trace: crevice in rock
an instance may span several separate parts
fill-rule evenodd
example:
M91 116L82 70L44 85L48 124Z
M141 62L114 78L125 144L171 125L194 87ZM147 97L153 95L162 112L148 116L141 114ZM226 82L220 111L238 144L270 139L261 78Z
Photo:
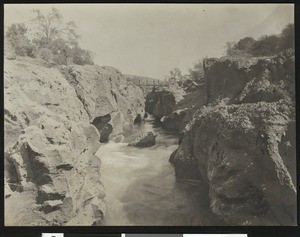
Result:
M43 155L33 150L28 143L24 143L21 147L20 149L20 153L22 156L23 161L26 167L27 175L27 179L26 177L27 182L32 182L38 185L43 185L51 182L52 180L50 176L49 175L49 170L44 163L39 161L39 160L42 156Z
M52 139L54 138L48 137L45 138L49 141L50 144L55 144L54 140Z
M27 126L30 124L30 121L27 115L25 115L27 114L23 112L22 114L24 115L24 119Z
M6 160L5 158L5 177L6 181L10 188L13 192L17 191L22 192L23 190L23 188L21 184L21 180L20 175L17 168L11 159L7 158Z
M141 124L142 122L142 118L141 114L138 114L134 120L134 122L132 123L137 124Z
M100 143L107 143L109 140L109 135L112 133L113 129L112 125L107 123L101 131L100 136Z
M4 109L4 115L7 115L9 119L10 119L15 122L19 119L14 115L10 113L11 112L6 109Z
M84 100L80 94L78 93L77 89L75 89L76 95L78 99L79 99L83 106L83 108L86 112L88 115L90 119L91 115L89 111L86 107L86 104Z
M221 200L226 205L230 205L241 206L241 208L240 212L248 213L248 214L257 216L264 215L269 211L269 204L266 199L265 199L263 194L257 187L251 186L248 188L249 191L239 196L235 197L230 197L230 198L223 194L217 194L216 197Z
M111 94L112 94L116 102L117 104L118 102L116 93L112 90L111 89Z
M108 123L111 119L111 115L109 114L107 114L103 116L99 116L95 118L92 122L92 123L98 130L100 134L100 143L104 143L108 142L109 138L109 135L112 133L113 129L112 125Z
M56 211L61 209L62 204L63 206L63 201L61 200L50 200L45 202L44 202L41 208L40 207L40 211L42 211L46 214Z
M65 197L65 195L61 193L55 192L47 192L43 190L39 189L41 190L38 190L38 194L36 199L36 203L39 204L41 204L45 202L45 201L52 200L63 200Z
M61 164L63 165L58 165L56 168L56 169L61 170L67 170L68 171L74 168L72 165L68 164Z

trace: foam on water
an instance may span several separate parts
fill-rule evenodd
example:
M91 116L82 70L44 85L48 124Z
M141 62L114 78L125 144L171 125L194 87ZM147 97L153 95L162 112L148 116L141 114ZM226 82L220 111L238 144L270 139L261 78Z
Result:
M214 218L211 222L208 199L208 187L204 184L196 184L192 185L176 181L174 169L168 160L170 155L178 146L178 139L176 135L162 129L157 125L151 116L144 124L140 125L132 126L125 131L123 142L118 143L112 142L102 145L97 153L102 161L101 173L106 192L106 201L108 208L107 214L105 220L105 225L208 225L207 220L216 225ZM132 140L137 136L148 131L152 131L158 135L156 139L156 145L148 148L138 148L127 145Z

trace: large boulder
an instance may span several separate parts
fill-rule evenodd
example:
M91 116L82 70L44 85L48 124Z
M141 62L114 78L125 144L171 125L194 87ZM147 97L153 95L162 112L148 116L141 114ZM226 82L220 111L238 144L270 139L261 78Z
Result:
M129 146L142 147L150 147L155 145L155 140L156 136L152 133L154 132L149 132L144 134L143 134L137 137L135 140L128 144Z
M163 91L153 91L149 94L146 97L146 111L152 114L156 117L160 119L164 116L171 114L175 108L176 103L175 98L175 96L169 91L161 90Z
M243 59L222 58L218 59L208 59L204 61L205 79L204 86L207 90L207 104L196 109L182 132L179 148L171 154L170 161L174 164L176 175L185 178L200 177L209 184L210 205L213 212L230 225L296 225L296 182L295 117L295 81L294 52L289 50L274 57Z

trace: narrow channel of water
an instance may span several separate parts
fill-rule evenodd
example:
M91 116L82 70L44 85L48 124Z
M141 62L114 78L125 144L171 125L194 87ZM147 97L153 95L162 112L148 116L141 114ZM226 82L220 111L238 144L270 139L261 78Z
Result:
M124 140L120 143L110 142L101 146L97 154L102 159L102 179L106 192L106 201L108 208L107 214L105 220L105 225L162 225L166 226L175 225L185 226L190 225L220 225L219 221L213 216L209 208L208 191L208 186L204 183L184 183L176 181L173 167L169 162L169 156L178 146L178 138L176 135L166 131L159 126L151 116L141 125L135 125L127 128L124 134ZM137 135L150 131L158 135L156 139L156 146L145 148L139 148L128 146L128 142L132 141Z

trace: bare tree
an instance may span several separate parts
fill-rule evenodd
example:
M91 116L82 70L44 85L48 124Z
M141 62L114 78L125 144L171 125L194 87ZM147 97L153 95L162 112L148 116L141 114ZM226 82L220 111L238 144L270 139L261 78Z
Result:
M59 39L63 39L70 45L77 45L78 43L79 35L75 33L76 26L74 22L72 21L64 23L62 14L55 8L52 8L51 12L47 14L43 14L40 10L36 9L34 10L35 16L31 21L37 26L34 38L34 41L41 47L49 47L53 41Z
M179 83L182 79L182 74L179 68L175 68L170 71L169 80L173 81L174 82Z

